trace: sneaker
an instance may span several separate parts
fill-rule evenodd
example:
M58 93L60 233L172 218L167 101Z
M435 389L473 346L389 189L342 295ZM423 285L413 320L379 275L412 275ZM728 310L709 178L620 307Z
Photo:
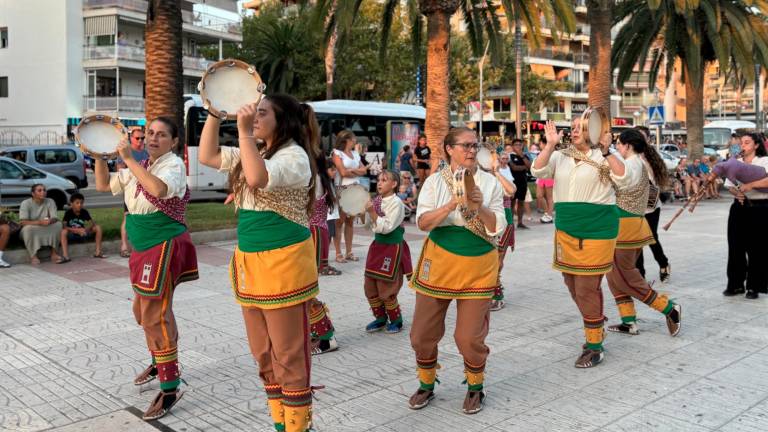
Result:
M671 275L671 265L668 264L665 268L660 268L660 280L662 283L666 283L669 279Z
M366 326L365 331L369 333L377 332L382 330L386 327L387 323L386 320L382 321L378 320L374 320Z
M604 357L604 352L601 350L593 350L585 347L582 353L576 361L574 366L577 368L590 368L595 366L599 364L603 361Z
M11 267L11 264L7 262L0 258L0 268L7 268Z
M740 295L745 293L745 289L742 287L740 288L734 289L726 288L726 290L724 290L722 294L725 296L733 296Z
M474 414L479 412L484 408L485 393L482 391L468 391L464 401L462 410L466 414Z
M547 213L546 213L540 218L540 222L544 224L548 224L553 222L553 218Z
M632 335L639 335L639 328L636 322L630 323L623 323L616 325L612 325L607 327L607 331L613 332Z
M666 323L670 334L673 338L678 335L681 329L681 306L676 304L671 311L667 314L666 319Z
M747 291L745 298L750 299L758 299L759 297L759 296L758 292L749 290L751 291Z
M492 300L490 307L490 311L498 311L504 308L505 304L504 300Z
M311 355L318 355L334 351L338 349L338 343L335 337L330 337L332 338L327 340L323 339L313 339L311 342Z
M412 395L409 400L409 408L413 410L418 410L423 408L427 406L435 396L434 391L430 390L418 389L417 392Z
M403 326L402 320L401 322L395 323L388 323L386 327L386 333L391 334L398 333L402 330Z

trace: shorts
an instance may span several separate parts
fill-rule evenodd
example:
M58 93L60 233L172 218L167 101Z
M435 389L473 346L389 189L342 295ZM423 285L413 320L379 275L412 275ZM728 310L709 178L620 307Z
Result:
M418 162L416 167L418 168L416 169L430 169L430 165L427 163Z
M67 234L67 239L69 243L83 243L93 238L94 238L95 234L94 232L89 232L84 236L82 236L69 232Z
M529 192L527 183L523 182L515 182L516 190L516 191L513 197L516 200L522 201L526 199L526 196Z
M552 188L554 185L554 179L550 178L546 179L545 178L541 178L536 180L536 184L539 186L547 188Z
M338 219L330 219L326 221L328 225L329 238L334 238L336 235L336 223Z

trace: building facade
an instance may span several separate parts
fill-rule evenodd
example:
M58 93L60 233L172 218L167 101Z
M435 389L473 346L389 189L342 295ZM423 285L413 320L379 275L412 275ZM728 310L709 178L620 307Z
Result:
M72 130L84 115L97 112L118 116L127 126L144 124L144 102L146 95L144 76L145 68L144 33L148 2L143 0L0 0L0 30L4 36L0 51L0 145L47 144L69 142ZM221 45L225 42L242 42L242 35L236 0L182 0L184 93L195 93L197 82L212 61L203 57L200 47Z

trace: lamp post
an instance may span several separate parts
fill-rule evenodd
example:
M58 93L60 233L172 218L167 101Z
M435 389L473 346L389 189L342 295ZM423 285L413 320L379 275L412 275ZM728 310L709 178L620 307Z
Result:
M483 142L483 131L484 109L484 77L483 73L484 65L488 50L490 41L486 43L484 52L478 63L479 71L479 89L480 111L479 135L479 139L482 144Z
M638 111L634 111L633 115L635 119L634 120L634 126L638 126L639 124L639 118L641 115L642 114Z

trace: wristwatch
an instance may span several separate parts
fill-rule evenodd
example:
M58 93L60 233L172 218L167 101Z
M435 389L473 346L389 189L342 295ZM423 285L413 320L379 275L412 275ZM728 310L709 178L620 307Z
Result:
M609 149L607 152L602 154L603 157L606 158L612 154L611 150Z

